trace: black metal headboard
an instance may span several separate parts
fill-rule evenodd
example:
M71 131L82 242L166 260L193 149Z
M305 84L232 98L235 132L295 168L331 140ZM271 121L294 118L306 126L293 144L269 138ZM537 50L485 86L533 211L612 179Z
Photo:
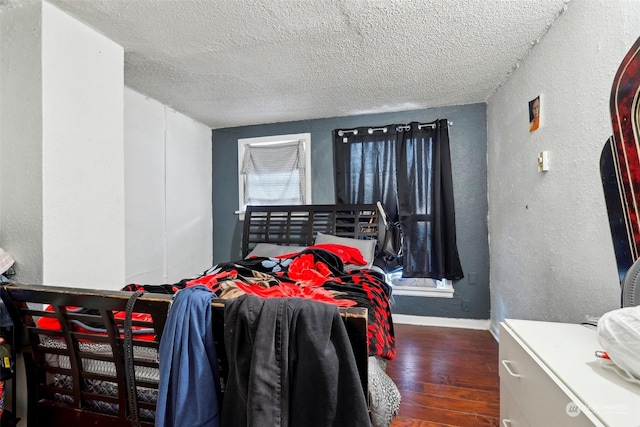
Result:
M378 239L378 221L377 208L375 204L348 204L344 205L247 206L243 228L242 257L246 256L258 243L269 243L282 245L308 246L313 244L315 237L318 232L356 239L365 238Z

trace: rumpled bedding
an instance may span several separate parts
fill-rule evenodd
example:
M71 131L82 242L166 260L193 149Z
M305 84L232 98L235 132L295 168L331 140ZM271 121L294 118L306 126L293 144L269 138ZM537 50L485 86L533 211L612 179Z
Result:
M380 272L366 268L344 270L344 264L353 264L357 259L352 252L330 246L310 247L300 252L277 257L256 257L218 264L208 270L198 277L184 280L174 284L155 285L129 284L121 290L131 291L142 290L146 292L172 294L185 287L204 285L222 299L234 298L245 293L254 294L263 297L295 297L308 298L343 307L367 307L368 317L369 366L368 378L371 419L373 427L387 427L397 414L400 403L400 394L395 384L385 373L386 361L394 358L396 354L394 333L389 302L391 291ZM80 331L100 334L99 325L77 323L74 327ZM41 318L39 326L49 329L59 329L60 325L55 318ZM139 328L137 338L145 339L148 331ZM108 382L98 382L97 386L113 386ZM58 361L49 360L51 364L66 363L62 360ZM143 418L153 419L153 412ZM82 312L84 308L70 308ZM66 380L61 375L59 380ZM133 315L146 316L141 313Z
M396 385L386 374L386 362L393 359L396 354L394 333L389 302L391 290L382 273L368 268L344 270L344 264L353 264L356 259L341 248L327 247L309 247L301 252L275 257L258 257L217 264L198 277L168 285L129 285L123 289L129 291L142 290L150 292L173 293L186 286L205 285L222 299L231 299L248 292L263 297L296 297L309 298L331 304L347 307L351 306L367 308L368 316L369 366L368 372L369 402L373 427L388 427L399 410L401 397Z
M279 257L256 257L218 264L206 271L201 276L172 285L129 285L123 289L133 291L141 289L150 292L172 293L184 286L205 285L223 299L234 298L244 293L250 293L263 297L302 297L346 307L351 306L368 308L368 329L369 355L376 356L391 360L396 356L395 341L389 299L391 291L382 274L366 268L343 271L345 255L341 252L336 253L325 248L309 247L303 251Z
M389 302L391 290L381 273L368 269L344 270L344 264L360 264L356 254L338 245L325 245L308 248L300 252L276 257L257 257L216 265L201 276L186 282L185 286L206 285L222 299L236 297L243 293L252 293L262 297L296 297L309 298L340 306L354 306L367 308L368 316L369 365L368 370L369 403L372 427L388 427L399 411L401 397L397 386L386 374L386 361L395 358L395 340Z

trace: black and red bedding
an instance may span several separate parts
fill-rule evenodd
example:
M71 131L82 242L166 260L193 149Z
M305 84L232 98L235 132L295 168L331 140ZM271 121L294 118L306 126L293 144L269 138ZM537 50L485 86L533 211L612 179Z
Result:
M389 303L390 289L381 272L367 268L359 252L351 247L333 244L309 246L300 252L274 257L254 257L218 264L199 276L172 284L154 285L130 284L122 289L128 291L142 290L152 293L173 294L189 286L204 285L222 299L230 299L243 294L250 293L266 298L275 297L295 297L308 298L343 307L362 307L367 309L368 315L367 341L369 346L368 385L372 425L376 427L388 427L399 408L400 396L397 388L381 367L386 365L382 359L392 360L395 355L395 341ZM105 334L104 325L82 321L72 320L74 331L89 334ZM56 317L43 316L38 319L38 326L45 329L61 330ZM94 364L100 372L116 372L113 366L103 366L102 360L82 360L88 371L92 371ZM134 326L133 334L137 340L154 339L153 332L142 326ZM112 395L117 388L114 381L97 381L95 387L105 390L99 394ZM140 321L151 321L151 316L146 313L133 313L134 319ZM67 312L86 313L87 308L66 306ZM40 346L53 348L59 340L51 339ZM56 382L69 380L65 375L57 375ZM345 269L345 265L363 265L363 268ZM116 319L124 318L124 312L113 312ZM61 366L66 363L62 356L54 363ZM91 354L111 349L90 349ZM110 411L117 414L118 408L116 404ZM149 377L150 381L157 383L157 379Z
M368 314L368 331L369 355L382 357L390 360L395 357L395 341L389 301L391 291L382 273L368 268L345 270L344 265L365 264L358 250L347 246L334 244L323 244L309 247L300 252L274 257L255 257L217 264L198 277L167 285L148 285L134 284L128 285L123 289L128 291L143 290L147 292L173 293L185 287L197 285L205 285L220 298L225 299L232 298L243 293L250 293L262 297L295 297L308 298L344 307L353 306L367 308Z

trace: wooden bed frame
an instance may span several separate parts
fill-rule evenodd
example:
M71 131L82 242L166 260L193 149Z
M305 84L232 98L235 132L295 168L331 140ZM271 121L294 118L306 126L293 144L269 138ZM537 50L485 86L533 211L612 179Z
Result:
M157 390L158 383L136 379L133 384L127 383L125 371L137 367L158 368L158 362L134 357L132 361L124 355L132 349L130 345L158 349L172 295L147 293L137 298L133 312L151 314L152 322L132 321L133 326L153 329L156 338L151 341L134 339L127 343L121 332L125 321L114 317L114 312L124 312L133 292L17 284L4 284L0 289L0 293L18 332L18 339L26 370L28 395L27 426L112 426L135 425L132 421L132 409L155 411L155 402L144 402L138 398L133 401L127 397L127 388ZM259 242L287 245L309 245L318 231L346 237L377 237L376 205L315 205L302 206L249 207L245 217L243 247L243 254L247 254ZM365 395L368 396L368 376L367 310L363 308L339 308L352 344ZM221 337L224 333L224 301L212 302L214 336ZM82 367L92 360L112 363L117 373L115 377L107 374L87 371ZM96 393L89 387L92 381L109 381L117 384L117 393L111 397ZM73 325L78 321L85 323L98 323L107 331L103 334L75 332ZM56 318L62 326L60 331L39 328L35 321L39 316ZM227 372L223 339L217 342L222 377ZM84 346L88 343L108 345L111 354L89 352ZM71 388L64 388L51 380L56 373L71 377ZM50 363L52 355L69 357L70 368L57 367ZM43 347L42 340L46 336L65 343L64 348ZM109 414L95 407L104 404L118 404L117 413ZM82 307L92 312L82 314L72 311L68 307ZM149 427L153 426L153 421L142 420L139 425ZM54 311L45 311L45 305L50 305ZM66 396L66 402L62 402L61 396Z
M315 205L293 206L247 206L243 230L243 237L242 256L246 256L259 243L269 243L281 245L307 246L312 245L318 232L356 239L365 238L378 239L377 205L373 204L350 204L348 205Z

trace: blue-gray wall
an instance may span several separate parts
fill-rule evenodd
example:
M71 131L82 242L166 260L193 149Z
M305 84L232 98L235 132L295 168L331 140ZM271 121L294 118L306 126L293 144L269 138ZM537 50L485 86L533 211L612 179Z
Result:
M457 242L465 278L454 283L455 292L454 299L396 296L393 312L413 315L481 319L488 319L490 314L489 285L489 262L487 216L487 143L486 104L474 104L402 112L364 115L219 129L212 131L213 151L213 258L215 263L239 258L241 253L242 226L235 212L238 208L237 139L244 138L311 132L312 150L312 196L314 204L335 203L333 172L332 130L339 128L433 121L437 119L447 119L453 123L450 129L452 163L456 210ZM475 284L470 284L470 278L475 280Z

